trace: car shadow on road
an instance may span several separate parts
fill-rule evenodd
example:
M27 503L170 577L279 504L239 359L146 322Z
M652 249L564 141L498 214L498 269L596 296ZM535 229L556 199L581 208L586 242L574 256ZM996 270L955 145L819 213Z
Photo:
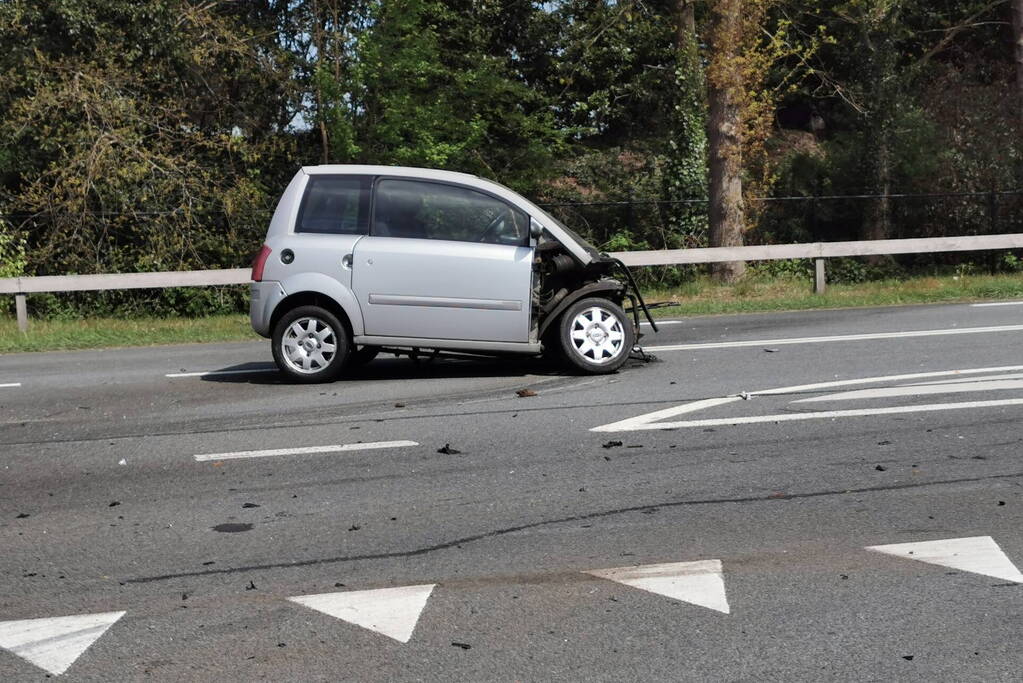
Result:
M405 357L398 358L382 356L365 365L347 369L335 382L369 381L374 380L455 379L565 375L569 374L561 365L549 359L537 358L460 358L440 357L433 360L422 359L415 361ZM221 368L201 377L203 382L268 385L297 384L278 371L270 363L245 363Z

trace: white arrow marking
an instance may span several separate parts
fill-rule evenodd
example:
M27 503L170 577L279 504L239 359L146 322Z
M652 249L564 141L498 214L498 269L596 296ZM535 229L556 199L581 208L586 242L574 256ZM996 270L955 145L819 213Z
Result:
M990 536L973 537L875 546L866 547L868 550L923 562L1023 584L1023 576Z
M965 382L959 379L953 383L939 383L920 385L874 388L808 398L795 401L792 403L802 403L855 400L881 398L931 395L940 394L971 393L989 391L1003 391L1023 389L1023 379L1009 379L994 378Z
M55 675L62 674L99 638L124 615L124 611L0 622L0 647Z
M318 594L292 597L288 600L389 637L404 644L410 639L435 584L391 588Z
M795 417L768 416L671 423L657 422L668 418L742 400L742 395L701 400L592 428L593 432L612 432L669 429L692 427L798 420L885 414L898 411L887 409L880 412L840 411L833 413L813 413L799 414ZM744 395L748 398L786 394L794 394L841 387L933 378L987 373L1010 372L1023 370L1023 366L1004 366L998 367L916 373L888 376L882 376L798 385L748 392ZM921 406L910 412L919 412L921 408L929 410L931 406ZM1013 405L1013 403L991 402L991 405ZM989 407L984 402L967 407ZM955 404L962 409L964 404Z
M728 614L730 609L727 601L723 576L722 564L719 559L690 562L668 563L588 571L584 573L671 598Z

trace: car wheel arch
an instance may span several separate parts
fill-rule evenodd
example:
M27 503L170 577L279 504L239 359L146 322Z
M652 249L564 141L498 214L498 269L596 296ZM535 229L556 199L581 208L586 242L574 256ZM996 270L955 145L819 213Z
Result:
M620 305L624 297L624 286L616 280L603 280L589 283L573 291L563 298L558 304L544 319L539 326L538 335L542 338L545 334L560 318L563 313L576 302L587 297L597 297L606 298Z

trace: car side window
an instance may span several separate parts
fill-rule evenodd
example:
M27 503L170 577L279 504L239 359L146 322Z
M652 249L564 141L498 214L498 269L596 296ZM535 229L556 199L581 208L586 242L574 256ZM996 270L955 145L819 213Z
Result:
M529 219L525 213L494 197L466 188L440 183L410 180L384 179L377 183L373 235L382 236L476 242L517 246L528 244Z
M371 187L370 177L354 176L327 176L313 175L308 181L296 224L296 232L301 233L334 234L368 234L369 202Z

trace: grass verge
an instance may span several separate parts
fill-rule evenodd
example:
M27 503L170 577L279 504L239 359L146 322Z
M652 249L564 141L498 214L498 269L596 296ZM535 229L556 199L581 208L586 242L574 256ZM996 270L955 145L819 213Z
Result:
M899 280L882 280L863 283L830 285L824 295L814 295L808 279L792 277L752 277L733 285L722 285L703 278L676 290L651 290L646 295L649 303L670 304L653 310L657 317L781 311L1012 299L1023 299L1023 275L950 275ZM236 314L199 318L147 318L129 319L93 318L82 320L32 320L28 334L19 333L14 319L0 317L0 353L188 343L251 341L260 339L250 329L247 315Z
M1023 275L1007 274L1003 275L955 275L874 281L852 284L829 284L824 295L814 295L811 284L806 278L786 277L751 277L732 285L725 285L702 279L675 290L653 290L646 294L648 303L657 303L660 307L653 312L658 317L670 317L719 314L887 306L935 303L967 302L988 300L1023 299Z
M250 341L259 339L249 325L248 315L233 314L198 318L142 318L132 319L92 318L80 320L31 320L29 332L24 334L18 331L16 321L10 318L0 318L0 353L98 348L106 347L241 341Z

